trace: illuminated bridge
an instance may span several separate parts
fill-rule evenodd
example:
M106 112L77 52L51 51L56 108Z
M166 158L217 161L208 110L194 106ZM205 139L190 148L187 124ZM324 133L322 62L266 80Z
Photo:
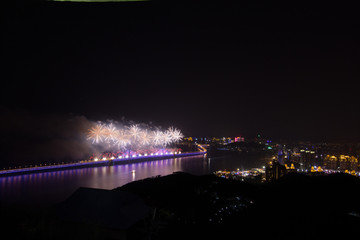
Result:
M62 164L50 165L41 165L32 167L22 168L18 168L3 170L0 171L0 176L12 175L16 175L37 172L53 171L65 169L80 168L86 167L109 166L113 165L126 164L136 162L157 160L167 158L174 158L188 156L199 155L203 155L207 153L207 151L201 144L197 144L199 151L195 152L188 152L184 153L180 152L169 152L159 153L145 154L143 155L139 154L120 156L117 158L113 157L109 158L98 159L92 160L86 160L75 163Z

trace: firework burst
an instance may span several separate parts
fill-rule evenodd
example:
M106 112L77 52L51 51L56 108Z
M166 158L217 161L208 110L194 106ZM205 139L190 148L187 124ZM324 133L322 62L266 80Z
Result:
M110 125L105 126L103 130L104 140L107 141L116 141L118 134L119 130L113 125L113 123L108 124Z
M143 130L140 135L141 139L140 137L141 141L140 139L141 144L147 146L148 144L149 146L152 140L152 138L151 134L149 134L147 130Z
M92 143L99 143L103 141L104 133L104 129L102 125L103 124L97 124L97 125L89 129L88 134L88 140L92 140Z
M130 145L131 142L126 134L127 133L123 130L118 130L117 133L116 139L114 143L115 143L116 146L120 149L126 149L127 146Z
M151 130L147 128L143 128L136 124L128 126L117 126L114 123L106 124L100 122L88 130L87 135L87 139L91 141L94 144L98 144L108 148L116 148L120 150L132 150L143 149L144 147L149 148L160 147L164 148L169 145L176 142L180 141L183 137L181 131L173 127L169 127L166 131L156 130Z
M183 137L183 135L180 130L177 129L172 127L169 127L167 131L171 137L171 140L176 142L180 141Z
M140 128L139 129L138 125L132 125L131 127L130 125L128 132L131 137L131 139L132 137L134 141L137 141L140 137L142 132Z

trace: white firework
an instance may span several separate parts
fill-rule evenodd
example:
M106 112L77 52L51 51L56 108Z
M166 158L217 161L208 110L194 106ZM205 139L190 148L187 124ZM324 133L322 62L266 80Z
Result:
M177 142L183 138L183 135L180 130L170 127L165 131L157 130L153 131L146 129L141 129L138 124L131 125L128 127L120 127L116 126L112 123L107 124L99 123L90 128L87 133L87 139L92 141L93 144L103 144L107 148L117 147L117 148L125 150L129 150L130 147L135 150L141 148L145 146L150 147L161 147L163 148L172 143Z
M103 128L102 124L97 124L97 125L89 129L88 134L88 139L93 141L91 142L93 143L99 143L103 141L104 128Z
M153 144L156 146L162 145L162 143L163 133L160 131L158 130L154 132L153 135Z
M175 128L171 127L167 130L170 132L171 136L173 142L177 142L181 140L183 137L183 135L180 130L179 130Z
M162 137L162 145L165 146L171 143L172 141L172 135L170 131L168 130L165 132L163 132Z
M129 128L128 133L134 140L135 141L139 139L142 131L141 130L138 126L139 125L131 125Z
M119 130L111 123L105 127L103 132L104 132L105 141L116 141L117 135L119 134Z
M124 130L118 130L118 133L114 142L115 146L116 144L119 149L126 149L127 146L130 145L131 141L130 140L126 134Z
M149 134L147 130L145 130L141 132L140 137L140 141L142 145L149 145L151 142L152 138L150 134Z

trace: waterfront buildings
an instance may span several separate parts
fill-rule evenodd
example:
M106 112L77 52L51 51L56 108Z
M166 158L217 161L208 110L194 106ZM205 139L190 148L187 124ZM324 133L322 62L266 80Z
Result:
M324 160L324 167L327 169L345 171L357 171L359 168L359 163L357 158L353 156L345 155L336 155L338 156L332 155L327 155Z

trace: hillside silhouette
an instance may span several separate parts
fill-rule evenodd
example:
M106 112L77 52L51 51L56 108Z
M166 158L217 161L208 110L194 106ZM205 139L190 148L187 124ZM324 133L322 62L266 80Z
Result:
M196 176L184 173L178 173L172 175L144 180L131 183L117 189L134 193L138 195L157 211L154 218L158 239L165 239L170 237L182 239L189 235L214 239L225 235L229 237L246 236L254 238L263 238L278 239L290 237L295 238L317 238L355 236L356 230L360 225L360 197L357 193L360 189L360 180L348 174L336 174L325 176L308 176L300 174L289 174L276 181L257 185L228 179L219 178L212 175L202 176ZM176 237L171 233L176 232ZM156 223L166 223L161 225Z
M11 233L14 239L152 239L247 239L304 239L353 238L357 235L360 224L360 197L357 193L360 189L360 179L348 174L337 174L322 176L308 176L300 174L289 174L275 181L258 184L222 178L212 175L197 176L182 172L178 172L167 176L159 176L133 182L112 190L103 190L80 188L67 200L50 208L40 209L14 208L10 209L0 208L2 219L1 224L4 234ZM135 218L131 212L138 206L145 210ZM125 219L133 219L131 224Z

